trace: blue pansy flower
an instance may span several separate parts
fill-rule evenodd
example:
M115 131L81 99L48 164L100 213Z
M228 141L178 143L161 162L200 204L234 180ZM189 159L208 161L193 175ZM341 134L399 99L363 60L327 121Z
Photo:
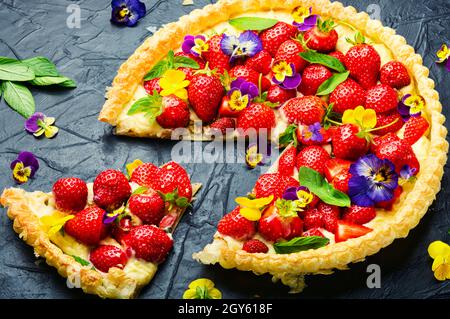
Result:
M136 25L139 19L145 16L146 12L146 7L144 3L138 0L112 0L111 3L112 11L111 18L111 22L116 24L129 26L131 27Z
M232 62L239 58L252 57L261 51L263 48L261 40L255 32L251 31L245 31L237 37L233 35L228 35L224 34L220 44L222 50L226 55L230 56L230 62Z

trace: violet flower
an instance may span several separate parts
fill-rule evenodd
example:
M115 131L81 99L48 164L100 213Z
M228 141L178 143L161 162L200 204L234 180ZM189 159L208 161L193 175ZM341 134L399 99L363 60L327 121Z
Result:
M111 3L112 11L111 18L111 22L119 25L123 25L131 27L136 25L139 19L143 18L146 13L146 7L144 3L138 0L112 0Z
M33 153L27 151L23 151L18 154L18 156L15 160L11 162L10 167L13 172L13 177L17 183L21 184L27 182L29 178L33 178L36 172L39 168L39 163L37 159Z

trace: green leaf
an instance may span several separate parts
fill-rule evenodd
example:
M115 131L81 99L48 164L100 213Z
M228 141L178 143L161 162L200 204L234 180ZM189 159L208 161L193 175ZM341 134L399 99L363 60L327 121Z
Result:
M199 69L199 64L194 60L190 58L182 56L175 56L174 59L174 68L176 69L181 67L185 67L195 69Z
M310 168L302 166L299 170L299 181L300 185L308 188L310 192L314 193L316 195L324 202L328 204L337 206L342 207L350 207L351 203L350 199L347 194L335 189L332 185L328 183L322 175L316 171Z
M311 249L316 249L325 246L329 243L329 239L319 236L311 236L309 237L297 237L290 240L286 242L278 242L274 244L274 249L277 254L288 254Z
M55 77L59 75L55 65L48 58L40 56L36 57L34 57L29 59L23 60L21 61L30 67L33 71L36 77L44 77L51 76Z
M58 86L69 88L75 88L77 87L77 83L73 80L69 78L66 78L66 81L63 82L58 84Z
M158 116L162 113L162 99L160 95L155 92L153 95L148 95L135 101L128 111L126 115L131 115L139 113L147 113L144 115L148 117L152 120Z
M229 21L230 25L231 25L237 29L242 30L258 30L256 31L264 30L270 28L275 25L278 21L277 19L264 18L256 17L241 17L237 18L231 19Z
M15 81L28 81L34 79L35 75L32 69L26 64L16 60L10 58L4 57L0 57L0 80Z
M298 54L305 60L311 63L317 63L323 65L336 71L340 73L346 72L346 70L343 64L336 58L335 57L309 50Z
M297 140L296 131L298 126L294 124L290 124L283 133L279 135L279 139L278 142L280 147L284 147L288 145L293 142L294 146L297 146L298 141Z
M164 59L164 60L159 61L149 72L145 75L144 80L145 81L151 80L155 78L161 77L164 73L166 71L169 69L169 65L168 61Z
M322 83L319 87L317 91L316 95L326 95L330 94L334 91L336 87L347 79L349 75L349 71L342 73L337 73Z
M145 193L148 189L148 187L142 186L139 187L133 191L132 195L141 194Z
M71 255L74 259L77 262L83 266L87 266L90 265L90 262L89 262L84 259L80 257L75 255Z
M40 76L30 81L30 84L37 86L47 86L59 84L69 81L72 81L68 78L63 76L44 76L40 77Z
M190 205L189 200L185 197L180 197L175 200L175 204L179 207L183 208L188 206Z
M4 98L7 103L10 107L21 115L26 118L30 117L35 111L35 104L34 99L29 89L25 86L21 84L8 81L2 82L2 89Z

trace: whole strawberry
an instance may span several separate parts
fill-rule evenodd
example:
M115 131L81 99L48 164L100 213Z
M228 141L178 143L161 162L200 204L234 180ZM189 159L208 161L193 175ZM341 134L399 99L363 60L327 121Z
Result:
M410 145L414 144L425 134L429 127L429 123L427 121L424 117L419 116L415 117L413 116L409 118L405 124L405 128L403 136L403 140Z
M89 259L95 268L103 272L108 272L110 268L114 267L118 268L123 269L126 264L128 259L124 251L116 246L110 245L101 245L96 248L90 252L90 256Z
M375 218L376 214L375 208L371 207L363 207L355 205L352 205L352 206L345 209L343 213L342 219L345 221L360 225L365 224L371 221L371 220Z
M275 242L281 239L289 240L295 237L301 237L303 230L303 223L301 219L297 216L283 216L283 214L277 206L278 205L274 204L268 207L264 212L258 224L258 231L266 240L270 241Z
M152 95L155 91L159 94L162 90L162 89L159 84L159 82L160 78L155 78L144 82L144 88L147 93L148 94Z
M249 134L251 129L253 129L261 134L262 130L266 130L267 134L269 134L276 123L275 114L271 108L265 104L261 103L252 103L241 111L237 119L237 128L241 130L244 135Z
M188 88L188 96L189 102L196 114L203 122L208 123L212 121L216 117L219 106L224 93L224 89L220 80L216 76L205 74L197 74L194 75Z
M291 176L293 175L296 162L297 149L293 146L289 146L281 155L278 161L278 172L283 175L286 176Z
M314 209L307 210L304 214L303 220L304 224L304 228L305 230L309 230L315 228L323 228L323 219L322 215L318 210L317 208L312 208Z
M396 109L398 104L397 94L396 91L389 86L384 84L379 84L374 86L367 90L366 94L366 98L365 107L370 109L374 109L376 113L382 113L390 111Z
M252 238L256 231L256 223L245 218L239 213L241 207L236 207L234 210L227 214L219 221L218 226L218 232L225 236L229 236L237 240L244 240Z
M321 202L317 205L317 209L321 215L322 216L323 226L326 230L330 232L335 233L336 231L337 224L340 217L340 208L336 206L327 204L323 202Z
M403 63L396 61L390 61L382 66L380 73L380 82L383 84L389 85L390 87L399 89L410 84L411 80L407 70Z
M222 117L213 122L210 126L210 127L212 131L216 130L220 132L223 136L224 135L227 133L227 129L234 129L236 125L236 122L234 118L226 117Z
M326 104L319 98L315 96L304 96L294 98L285 103L280 109L281 113L286 117L289 124L298 124L311 125L317 122L321 122L325 114L325 110Z
M332 20L326 20L324 21L318 20L317 25L305 32L304 37L306 44L310 49L325 53L330 52L335 50L338 38L338 34L334 28L336 26Z
M296 36L298 32L297 28L289 24L283 22L279 22L272 27L264 31L259 35L263 45L263 48L269 52L273 58L276 54L278 49L282 43Z
M165 204L160 195L155 192L150 192L148 193L132 195L128 201L128 205L130 212L138 217L145 224L149 224L158 225L164 215Z
M110 169L101 172L95 179L93 185L94 201L98 206L108 210L113 210L121 206L128 198L131 194L131 187L125 175L119 171Z
M76 212L82 210L86 206L88 194L88 189L86 184L83 180L73 177L68 178L62 178L57 181L53 186L53 194L55 198L55 204L57 209L62 211L69 212Z
M174 95L170 95L161 98L161 114L156 117L156 122L164 128L170 128L187 127L189 123L190 117L190 111L188 106L186 102Z
M92 206L85 209L76 214L74 218L67 221L64 227L64 231L69 235L73 237L84 244L89 245L95 245L99 243L102 239L106 237L108 233L109 227L103 223L103 219L106 212L102 209L96 206Z
M254 70L259 73L262 73L263 75L267 75L271 70L272 61L272 57L269 52L265 50L261 50L261 51L252 57L249 58L245 63L246 66Z
M209 48L207 52L203 52L203 56L208 63L211 70L216 69L219 73L223 74L225 70L229 71L231 67L230 66L230 58L222 51L221 47L221 43L223 35L216 34L211 37L207 42Z
M296 72L301 72L309 64L298 54L305 51L301 43L297 40L289 39L281 44L276 53L275 58L276 62L280 61L284 61L290 64L294 64Z
M267 253L269 249L266 244L261 241L257 239L253 239L246 241L243 245L242 250L243 250L249 253Z
M312 146L308 146L301 150L298 154L296 160L296 164L297 168L303 167L307 167L315 170L323 175L324 171L325 164L330 158L330 156L326 150L320 146L314 145Z
M319 86L333 75L330 70L324 66L319 64L311 64L305 68L302 74L302 80L298 89L303 95L315 95Z
M364 105L366 97L366 93L364 89L357 83L351 79L348 79L343 82L337 86L330 96L329 103L333 103L333 111L340 113L344 113L348 109L355 109L357 106Z
M379 135L383 135L387 134L391 132L396 132L402 128L404 123L402 118L398 111L395 109L384 113L377 113L376 116L377 121L376 124L375 131L373 131L373 134ZM387 127L381 129L377 129L377 128L385 126Z
M162 263L172 248L173 246L173 240L167 233L155 226L151 225L142 225L133 228L129 234L129 243L131 247L135 252L136 257L154 263Z
M152 182L158 178L159 174L159 168L153 164L151 163L144 163L140 165L132 172L130 179L130 182L132 182L136 183L141 186L150 187L152 187Z
M332 141L333 151L334 155L338 158L349 160L356 160L367 152L369 146L365 138L361 138L356 135L359 133L359 128L353 124L345 124L338 127L332 137Z
M237 65L230 70L229 76L234 79L241 78L248 82L250 82L254 84L255 84L258 88L259 84L260 73L257 72L251 68L245 65ZM267 91L270 87L271 83L270 82L266 77L262 77L261 80L261 88L263 92Z
M391 161L395 166L396 171L399 172L406 165L416 170L415 173L416 175L420 169L420 165L410 145L406 141L398 139L399 140L392 139L380 143L375 149L375 154L378 158L383 159L387 159Z
M299 185L297 180L296 180L291 176L286 176L279 173L267 173L260 176L256 182L254 187L253 192L256 198L267 197L273 195L274 199L281 198L284 192L288 187L295 186L295 187Z
M155 190L159 191L164 194L171 193L176 190L179 197L185 197L189 202L192 197L192 186L188 175L184 168L177 163L173 161L167 163L160 167L159 172L159 177L152 182L152 186Z
M267 101L271 102L272 103L279 103L279 105L281 105L290 99L296 97L296 91L294 90L286 90L277 85L271 85L268 91L267 96Z
M374 47L368 44L364 43L365 41L364 37L359 33L355 37L355 41L351 42L355 45L348 50L345 56L344 64L350 72L350 76L353 78L366 90L376 85L380 69L381 59Z
M347 171L343 170L340 172L332 179L331 183L334 188L344 193L348 193L348 189L349 189L348 183L352 175Z

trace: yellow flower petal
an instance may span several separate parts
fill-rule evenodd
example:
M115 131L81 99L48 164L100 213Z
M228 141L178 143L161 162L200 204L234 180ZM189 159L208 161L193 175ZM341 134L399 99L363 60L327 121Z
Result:
M159 80L159 84L161 88L167 88L171 87L171 85L172 81L169 79L164 77Z
M182 298L185 299L197 299L197 294L196 289L189 289L185 291Z
M45 136L47 138L51 138L55 136L58 133L59 129L55 126L46 126L44 130Z
M250 199L247 197L239 197L235 199L236 203L240 205L242 207L255 208L259 209L271 203L273 199L273 195L269 195L271 196L254 199Z
M220 291L216 288L214 288L208 291L209 295L212 299L222 299L222 295Z
M241 208L239 212L243 217L251 221L258 221L261 217L261 211L258 209L254 208L250 208L244 207L245 208Z
M13 176L19 183L23 183L27 182L31 174L31 169L28 167L24 167L23 163L21 162L17 162L14 167L13 170Z
M446 263L441 263L435 267L434 268L434 275L437 280L442 281L447 280L445 279L450 279L450 264ZM435 262L437 260L436 258ZM433 265L434 267L434 262Z
M188 287L195 290L198 287L205 287L208 289L212 289L214 286L214 282L209 279L205 278L200 278L191 282Z
M186 76L185 73L179 70L175 70L169 69L171 70L168 70L163 74L162 79L168 79L170 82L175 83L179 83L185 80ZM161 83L160 84L161 86Z
M350 109L347 109L349 110L344 111L342 119L342 123L345 124L355 124L354 115L354 110Z
M53 117L45 117L44 122L44 124L49 126L50 125L54 124L55 120L55 118Z
M72 215L66 215L57 211L51 215L47 215L40 218L40 221L43 225L47 232L49 236L51 236L55 234L64 226L67 221L72 219L76 216Z
M443 264L445 263L445 260L443 256L440 255L436 257L433 262L432 267L432 271L434 271Z
M440 49L441 50L438 50L436 54L439 59L438 63L441 63L445 61L450 55L450 51L446 44L443 44Z
M431 258L435 259L436 258L439 256L441 256L445 257L450 256L450 246L447 244L441 241L435 241L431 243L428 248L428 252Z
M368 110L365 110L361 121L363 128L370 129L375 127L377 123L376 113L375 110L371 109L366 109Z
M131 176L134 170L139 166L143 164L143 162L139 159L137 159L132 162L127 164L126 163L126 168L128 176L132 177Z
M187 90L183 88L179 89L174 92L175 95L181 99L186 100L188 97Z

